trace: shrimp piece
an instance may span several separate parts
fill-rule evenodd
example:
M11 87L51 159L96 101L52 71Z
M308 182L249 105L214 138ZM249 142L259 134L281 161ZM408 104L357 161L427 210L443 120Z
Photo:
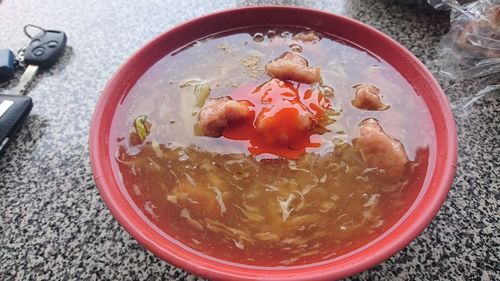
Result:
M320 71L320 67L309 67L308 61L303 57L295 52L289 51L283 54L277 59L273 61L268 63L265 68L268 75L274 78L281 80L291 80L303 83L311 84L317 82L321 81Z
M355 94L355 98L351 102L353 106L359 109L372 110L382 111L388 109L390 106L383 103L381 99L380 89L370 84L363 83L352 87L356 90Z
M385 170L388 175L393 176L400 176L405 172L407 164L409 161L406 152L402 143L391 136L384 132L382 128L376 119L371 118L363 120L360 124L360 137L353 140L354 147L358 149L366 163L371 167L374 167Z
M215 137L219 137L222 135L222 131L228 126L230 121L237 120L247 117L250 112L247 102L241 101L235 101L225 97L224 98L210 99L200 111L198 115L198 125L201 132L204 136Z

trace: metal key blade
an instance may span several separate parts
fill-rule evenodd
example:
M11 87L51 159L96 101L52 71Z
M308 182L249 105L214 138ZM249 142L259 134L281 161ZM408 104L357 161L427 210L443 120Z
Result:
M18 95L24 95L26 92L26 90L29 85L35 77L39 69L39 66L35 65L28 65L19 82L15 90L15 94Z

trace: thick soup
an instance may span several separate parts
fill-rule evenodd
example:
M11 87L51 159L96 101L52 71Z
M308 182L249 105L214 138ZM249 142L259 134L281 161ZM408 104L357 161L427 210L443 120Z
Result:
M384 61L357 47L319 33L295 27L245 29L200 40L162 59L144 74L123 101L114 118L111 140L116 175L133 202L152 223L167 235L202 253L222 260L260 266L287 266L308 264L345 255L374 241L402 218L424 186L435 156L433 128L426 106L405 79Z

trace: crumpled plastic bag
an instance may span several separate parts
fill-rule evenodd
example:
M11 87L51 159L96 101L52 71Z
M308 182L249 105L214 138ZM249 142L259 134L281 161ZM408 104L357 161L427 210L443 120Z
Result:
M441 72L448 75L453 78L473 78L491 75L498 75L500 72L500 0L481 0L462 5L454 0L427 0L435 9L451 9L451 24L449 32L444 36L438 47L438 57L437 62L441 69Z

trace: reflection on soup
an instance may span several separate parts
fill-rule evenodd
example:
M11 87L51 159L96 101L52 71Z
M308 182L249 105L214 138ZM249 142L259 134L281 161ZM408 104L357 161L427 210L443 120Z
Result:
M434 158L433 127L424 103L407 82L387 63L356 47L318 33L294 28L260 28L242 30L200 40L162 59L143 75L124 100L113 119L112 142L115 172L134 203L152 223L166 234L197 251L223 260L258 266L286 266L307 264L341 256L366 245L380 237L401 219L423 187Z

